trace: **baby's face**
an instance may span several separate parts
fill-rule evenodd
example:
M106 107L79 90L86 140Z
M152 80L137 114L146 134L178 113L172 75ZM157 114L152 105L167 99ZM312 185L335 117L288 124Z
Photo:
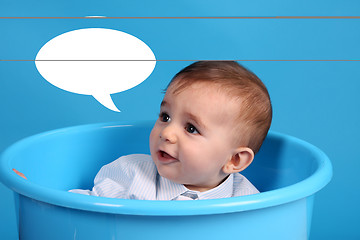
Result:
M239 103L232 99L223 92L218 90L218 86L206 83L196 83L178 93L174 94L172 86L169 87L161 104L160 114L158 119L154 126L150 135L150 146L151 154L160 175L177 183L183 184L190 189L194 190L203 191L216 187L228 174L223 171L223 167L232 157L236 152L237 147L234 142L235 117L239 110Z

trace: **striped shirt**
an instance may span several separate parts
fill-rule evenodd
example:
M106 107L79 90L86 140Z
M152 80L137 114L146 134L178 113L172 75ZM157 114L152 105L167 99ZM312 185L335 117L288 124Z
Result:
M171 181L159 175L150 155L140 154L133 154L131 155L123 156L116 160L102 167L96 176L94 182L94 187L90 190L72 189L70 192L96 196L127 199L152 200L177 200L206 199L225 198L260 193L245 177L238 173L232 174L222 183L218 186L214 188L204 192L193 191L180 184Z

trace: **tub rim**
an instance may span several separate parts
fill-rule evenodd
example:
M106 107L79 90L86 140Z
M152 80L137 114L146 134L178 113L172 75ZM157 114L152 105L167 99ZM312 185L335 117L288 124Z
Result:
M136 122L116 122L100 123L81 125L51 130L28 137L16 142L10 146L1 154L0 161L0 181L7 187L19 194L39 201L58 206L63 207L88 211L115 214L135 215L158 216L181 216L218 214L238 212L260 209L284 204L305 198L316 193L328 184L332 177L332 166L330 160L322 150L309 143L292 136L286 134L270 131L268 135L273 138L291 141L309 150L317 161L318 165L314 173L309 177L297 183L281 188L252 195L220 199L216 199L193 201L162 201L118 199L83 195L60 190L53 189L33 183L20 177L12 171L11 162L11 155L19 148L47 135L59 134L71 131L87 131L91 129L115 127L144 126L150 124L150 121L140 121Z

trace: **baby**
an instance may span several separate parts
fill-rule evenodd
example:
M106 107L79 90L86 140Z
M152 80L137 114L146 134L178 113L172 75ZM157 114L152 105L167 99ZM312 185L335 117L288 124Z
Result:
M272 117L272 107L267 89L258 77L234 61L201 61L193 63L176 74L168 86L160 108L160 114L150 134L150 148L151 156L142 154L135 154L121 157L113 162L101 168L94 181L95 185L92 190L69 190L72 192L98 196L132 199L155 200L181 200L222 198L246 195L258 193L257 189L243 176L239 173L248 167L252 162L269 130Z

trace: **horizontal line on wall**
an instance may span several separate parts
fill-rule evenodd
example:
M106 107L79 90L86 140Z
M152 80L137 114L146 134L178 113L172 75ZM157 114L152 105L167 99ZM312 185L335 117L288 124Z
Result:
M0 17L0 19L360 19L360 16L192 16L188 17L182 16L165 17L155 16L135 17L117 17L95 16L86 16L84 17Z
M88 62L93 62L97 61L102 62L114 62L118 61L121 62L128 61L132 62L139 61L153 61L162 62L193 61L277 61L281 62L286 61L317 61L348 61L360 61L359 59L224 59L218 59L214 60L204 59L170 59L164 60L166 59L148 60L37 60L15 59L0 59L0 61L7 62L5 61L12 62L42 62L46 61L51 62L75 62L79 61Z

